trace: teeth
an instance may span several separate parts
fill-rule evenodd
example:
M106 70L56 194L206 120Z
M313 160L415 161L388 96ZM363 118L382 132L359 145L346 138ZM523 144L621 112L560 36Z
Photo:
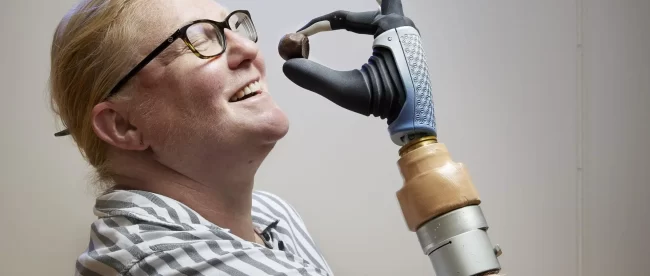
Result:
M261 89L260 85L258 81L255 82L248 86L252 89L251 90L255 92L255 91L259 91Z
M232 102L239 100L246 95L250 94L254 92L257 92L261 90L261 86L259 82L255 81L247 86L243 89L239 91L229 99Z

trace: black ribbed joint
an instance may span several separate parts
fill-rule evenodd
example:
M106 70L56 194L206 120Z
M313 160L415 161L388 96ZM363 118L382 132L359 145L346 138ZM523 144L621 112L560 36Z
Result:
M369 110L372 115L383 119L387 119L387 123L390 124L398 117L404 103L406 96L404 86L392 53L389 49L381 47L376 47L373 52L367 63L363 65L360 71L363 75L370 92L370 97Z

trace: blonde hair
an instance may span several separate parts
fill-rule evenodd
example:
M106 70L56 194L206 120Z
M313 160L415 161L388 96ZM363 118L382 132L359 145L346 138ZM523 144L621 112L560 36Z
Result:
M51 63L50 82L51 104L53 110L68 129L83 156L97 171L97 180L105 184L110 178L107 163L107 144L97 137L93 130L91 112L94 106L104 99L111 89L135 63L136 49L129 46L136 45L138 37L137 30L133 27L138 19L136 11L141 10L136 4L137 0L83 0L68 13L59 24L55 32L51 49Z

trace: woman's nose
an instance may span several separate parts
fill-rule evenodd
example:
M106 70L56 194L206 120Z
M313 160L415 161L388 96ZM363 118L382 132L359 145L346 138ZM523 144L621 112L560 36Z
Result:
M242 64L251 62L258 56L259 49L256 43L247 37L243 35L234 32L226 28L225 33L227 46L226 53L229 69L236 69L242 65Z

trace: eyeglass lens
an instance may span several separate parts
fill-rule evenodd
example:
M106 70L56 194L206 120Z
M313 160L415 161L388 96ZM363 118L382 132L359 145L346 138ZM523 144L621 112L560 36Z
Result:
M233 31L243 36L248 38L253 41L257 41L257 34L253 23L251 18L247 14L243 13L235 13L229 18L228 23L232 31Z
M203 56L212 56L220 54L223 50L224 40L223 34L219 29L219 27L211 23L204 22L194 24L187 29L186 34L189 41L196 50ZM254 41L257 41L257 34L251 18L244 13L236 12L229 17L228 24L232 31L237 33Z

